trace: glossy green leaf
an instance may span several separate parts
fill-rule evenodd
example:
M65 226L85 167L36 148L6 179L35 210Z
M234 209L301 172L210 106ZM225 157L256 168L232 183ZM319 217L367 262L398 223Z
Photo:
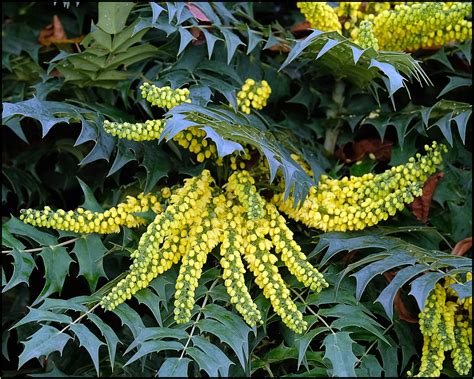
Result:
M233 362L216 346L212 344L207 340L202 337L196 335L192 337L193 347L187 347L186 354L193 358L193 359L198 365L200 369L205 371L211 377L216 377L220 376L224 377L228 376L229 368Z
M187 358L173 358L169 357L171 358L167 358L158 371L158 377L188 377L188 367L191 360Z
M56 292L61 292L64 284L64 281L69 272L70 265L73 261L67 252L66 248L62 247L57 247L53 248L49 247L45 247L39 254L43 260L45 273L44 277L45 279L45 283L44 287L39 295L32 305L39 303L43 299Z
M80 345L84 347L88 352L94 364L96 371L97 375L99 375L99 349L101 345L105 345L102 341L97 338L87 327L82 324L72 324L69 329L78 337Z
M329 359L332 365L331 376L344 377L356 377L354 367L357 359L352 350L352 345L354 342L350 337L349 332L338 332L336 333L332 333L325 337L322 344L325 348L325 358Z
M99 14L99 20L97 25L106 32L110 34L115 34L121 31L124 27L128 17L134 5L134 2L99 2L98 12Z
M79 266L79 271L78 275L81 275L85 277L89 284L91 291L95 290L98 281L100 277L107 277L103 267L103 259L106 249L103 244L99 235L95 234L90 234L76 241L72 252L76 255Z
M229 30L224 28L220 28L220 32L224 35L225 43L227 51L227 62L229 65L234 55L236 50L239 45L245 45L236 34Z
M46 325L42 325L40 329L32 335L29 338L26 342L21 342L24 344L24 348L19 357L18 368L22 367L27 362L33 358L38 358L41 356L47 356L53 352L57 351L62 352L66 344L71 337L67 334L63 333L59 333L59 330L53 327Z
M24 283L28 284L30 276L33 270L36 266L33 256L29 253L20 252L15 249L9 254L12 255L14 260L13 265L13 273L9 281L1 282L4 286L1 293L3 293L11 289L20 283Z
M12 328L16 328L21 325L32 322L43 322L48 321L52 322L65 323L67 324L72 322L71 317L60 313L56 313L49 311L29 307L29 313L17 322Z
M105 337L108 349L109 354L109 358L112 370L114 369L114 365L117 346L120 342L121 343L114 330L97 316L95 314L89 313L87 317L94 323L101 332L104 337Z

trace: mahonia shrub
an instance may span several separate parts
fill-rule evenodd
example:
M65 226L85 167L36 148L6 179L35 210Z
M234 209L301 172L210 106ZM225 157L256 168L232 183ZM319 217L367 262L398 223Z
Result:
M5 16L2 26L3 113L4 139L2 198L2 301L5 311L2 321L2 376L250 377L255 376L417 377L472 376L472 198L471 61L472 3L463 2L336 2L258 3L246 2L56 3L1 3Z

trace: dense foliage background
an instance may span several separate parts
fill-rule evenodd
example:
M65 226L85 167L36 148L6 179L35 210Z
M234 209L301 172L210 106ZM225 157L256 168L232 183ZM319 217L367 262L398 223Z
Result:
M471 42L405 54L367 51L357 64L355 44L335 33L318 34L300 25L304 18L293 2L262 3L120 3L2 2L2 307L2 376L89 376L190 375L347 376L398 376L417 369L423 340L417 323L419 309L436 282L447 274L471 272L472 214ZM335 178L380 171L405 162L433 139L449 146L441 172L419 204L374 227L359 232L325 233L288 221L310 262L320 267L331 286L316 296L288 274L284 276L310 327L302 336L291 332L275 314L257 286L249 280L251 292L264 315L264 326L251 329L232 309L219 272L217 253L206 264L190 323L178 325L173 321L172 303L177 267L157 278L135 298L111 312L86 312L129 266L129 256L141 234L129 229L104 237L36 229L17 220L21 209L41 207L107 209L126 195L171 186L210 167L224 184L229 166L215 168L212 162L197 163L194 155L172 143L123 141L103 132L103 120L138 122L163 116L163 112L150 107L137 90L142 81L188 88L198 111L211 103L236 105L236 94L247 77L267 81L273 90L267 107L249 117L245 127L222 126L215 131L224 138L222 149L231 141L251 144L279 168L288 187L295 185L297 196L304 196L311 181L289 156L297 152L309 162L317 180L324 173ZM457 288L460 296L471 296L470 282ZM273 189L266 177L256 183L261 191ZM448 357L442 373L457 376Z

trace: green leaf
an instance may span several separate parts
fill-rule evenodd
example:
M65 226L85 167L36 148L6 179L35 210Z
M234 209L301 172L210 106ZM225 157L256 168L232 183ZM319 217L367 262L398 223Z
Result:
M342 329L348 327L356 327L364 329L370 332L386 343L389 343L383 334L383 327L378 322L368 315L366 310L359 304L355 305L338 304L328 309L321 309L319 312L320 315L326 317L337 317L337 319L332 322L331 327L335 329Z
M103 267L103 258L106 251L107 251L103 244L99 235L95 234L90 234L76 241L72 252L76 255L79 266L79 271L78 276L82 275L85 277L89 284L91 291L95 291L98 280L101 277L107 277Z
M173 358L171 357L166 359L160 368L157 375L160 377L188 377L188 367L191 360L187 358Z
M391 255L385 259L372 263L368 265L351 276L355 277L357 282L356 291L356 297L359 301L368 283L377 275L382 274L390 269L404 265L414 265L417 259L413 257L404 253L405 252L401 249L391 253Z
M336 32L322 32L316 29L308 37L297 41L289 53L287 58L281 66L280 70L298 58L307 63L311 61L318 73L325 70L339 77L346 77L360 87L371 85L376 78L381 78L384 82L391 97L402 86L406 79L413 77L419 82L424 81L429 83L429 79L420 67L419 63L406 53L377 51L371 49L361 50L355 43ZM313 63L315 56L317 61Z
M203 33L205 37L206 40L208 53L209 59L211 59L212 54L215 44L218 40L221 40L222 42L222 39L217 37L211 33L206 30L206 28L199 28Z
M354 377L356 376L354 367L357 361L357 359L352 350L352 345L354 342L350 337L349 332L337 332L337 333L326 336L322 344L326 348L324 357L330 360L332 364L331 376L346 377Z
M158 353L163 350L171 350L180 351L185 347L181 343L174 341L153 340L151 341L146 341L141 344L137 352L126 362L124 366L126 366L134 362L140 358L146 355L153 353Z
M448 83L438 95L437 98L439 98L445 94L457 88L465 86L472 86L472 78L467 78L456 76L448 76L449 81Z
M246 55L250 54L255 48L263 39L254 31L250 29L248 25L247 24L248 41L248 45Z
M460 300L462 300L467 297L472 296L472 281L469 281L465 283L457 283L450 285L451 288L456 291Z
M4 246L12 248L18 250L22 250L26 247L21 242L12 235L6 225L7 224L3 224L2 227L2 246Z
M112 311L114 313L121 319L122 325L126 325L130 330L135 338L137 337L141 329L145 328L145 327L141 318L136 311L132 309L128 304L122 303Z
M195 39L193 35L187 30L181 26L180 26L178 30L180 35L180 43L178 51L178 55L182 54L181 53L192 40Z
M404 268L402 270L398 271L396 275L388 285L384 289L377 298L374 302L380 302L384 308L385 311L390 319L391 321L393 318L393 303L396 295L399 289L406 283L414 277L419 274L427 270L427 264L416 264L416 265Z
M227 51L227 64L231 64L230 63L234 55L236 50L239 45L245 45L236 34L235 34L229 30L224 28L219 28L219 29L224 36L225 40L225 43Z
M155 2L151 2L149 3L152 9L152 21L151 21L154 25L158 19L158 18L160 15L165 9Z
M418 304L420 311L423 311L425 306L425 302L428 297L430 292L435 286L437 282L445 276L445 274L436 272L429 272L413 281L411 285L410 295L414 296Z
M385 344L383 344L379 341L377 345L378 349L382 355L383 367L384 372L386 377L399 377L397 370L398 364L398 350L397 346L392 346Z
M135 298L137 299L139 303L144 304L151 310L160 327L163 327L163 322L161 316L160 308L161 304L165 299L161 298L155 294L148 288L144 288L135 294Z
M168 156L162 150L157 148L156 145L148 144L144 144L144 156L143 161L141 165L146 169L147 173L147 177L145 187L143 191L145 194L151 191L160 179L167 176L169 171L171 168L171 163Z
M246 325L244 321L233 313L218 305L214 304L208 304L203 310L204 316L207 318L199 320L197 325L201 331L211 333L218 337L223 342L229 345L233 350L237 356L242 367L245 370L247 364L249 353L249 333L251 332L251 328Z
M30 225L24 223L12 216L9 221L4 225L10 233L29 237L37 242L41 245L53 245L57 244L57 239L53 236L47 233L39 231L34 227Z
M134 5L134 2L99 2L98 11L99 16L99 20L97 25L106 32L110 34L115 34L121 31L124 27L128 17Z
M2 123L14 116L28 117L36 119L41 123L42 129L42 137L46 136L46 135L54 125L64 122L66 123L70 123L71 119L75 118L78 113L91 113L88 110L71 105L64 102L49 101L39 100L36 96L31 99L15 103L3 103ZM62 115L57 117L56 115Z
M20 355L18 367L22 367L25 363L33 358L38 358L42 356L47 356L51 353L57 351L61 354L66 344L71 337L64 333L60 333L56 328L46 325L42 325L40 329L31 336L30 336L28 341L21 343L24 344L24 349Z
M381 377L382 372L382 368L377 358L373 355L366 355L361 358L360 368L356 369L357 377Z
M16 324L11 327L16 328L21 325L32 322L47 321L62 323L70 324L72 320L69 316L62 314L52 312L35 308L28 307L29 312L26 316L19 320Z
M13 265L13 274L8 282L1 282L4 284L4 288L2 289L2 293L6 292L17 285L21 283L29 283L29 280L31 273L36 266L34 259L31 254L27 253L21 253L15 249L9 254L12 255L14 260Z
M323 332L328 331L328 327L319 327L312 329L303 335L297 335L295 339L294 344L298 351L298 362L297 369L298 371L304 356L305 358L306 351L309 345L315 337Z
M77 178L78 181L80 185L85 198L84 202L79 206L82 207L88 210L98 212L103 212L104 210L100 204L96 200L92 190L91 191L90 187L79 178Z
M21 139L25 142L29 143L25 135L21 126L20 121L18 118L14 118L2 123L6 126L12 131Z
M458 115L453 118L453 119L456 123L457 124L459 133L463 143L464 145L465 143L467 127L467 123L471 115L472 111L473 110L469 110L458 114Z
M117 346L118 343L121 343L119 339L113 329L99 318L99 317L91 313L89 313L87 317L94 323L101 332L104 337L105 337L108 349L112 372L114 369L114 365Z
M102 341L97 338L87 327L82 324L72 324L70 327L71 330L79 339L80 346L83 346L88 352L94 364L95 369L98 376L99 376L99 349L101 345L105 345Z
M44 287L32 305L36 304L50 295L56 292L61 292L65 279L68 274L70 265L73 261L68 254L66 248L62 247L57 247L53 248L49 247L45 247L39 254L44 262L45 277L45 283Z
M230 365L233 363L218 347L212 344L207 340L202 337L196 335L192 337L193 347L189 347L186 351L187 354L193 358L198 365L200 369L205 371L211 377L219 377L217 376L227 377Z

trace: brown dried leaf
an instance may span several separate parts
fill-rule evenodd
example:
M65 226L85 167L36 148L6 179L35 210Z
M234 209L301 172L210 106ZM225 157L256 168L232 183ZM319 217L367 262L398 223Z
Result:
M389 161L391 156L393 142L386 140L384 141L374 138L365 139L355 142L350 142L346 144L341 148L338 148L335 152L335 157L344 162L349 163L361 160L364 156L372 154L371 158L382 161Z
M451 253L453 255L458 256L462 256L468 251L472 248L472 237L468 237L458 242L454 247Z
M60 42L67 39L67 36L65 31L58 16L54 14L52 24L49 25L42 29L39 36L38 41L41 45L45 46L49 46L54 43Z
M210 21L209 19L199 7L194 4L190 2L189 1L186 5L190 11L193 16L198 20L202 22L205 22L210 23Z
M194 38L191 42L194 45L201 45L207 42L206 41L204 34L200 29L196 27L192 27L190 31Z
M394 301L394 307L398 314L400 319L410 323L418 323L418 318L412 316L412 315L408 310L405 305L401 297L400 290L398 290L395 296ZM392 271L388 271L390 272L385 272L384 275L386 279L389 283L391 282L396 273Z
M428 222L429 211L431 206L433 194L439 181L444 177L444 172L438 172L427 179L423 186L423 192L421 197L416 197L411 205L412 213L416 218L424 223Z
M311 26L309 22L308 21L304 21L294 25L290 30L296 38L301 38L305 37L311 33Z
M266 49L266 50L287 53L290 51L290 47L286 44L276 44Z

